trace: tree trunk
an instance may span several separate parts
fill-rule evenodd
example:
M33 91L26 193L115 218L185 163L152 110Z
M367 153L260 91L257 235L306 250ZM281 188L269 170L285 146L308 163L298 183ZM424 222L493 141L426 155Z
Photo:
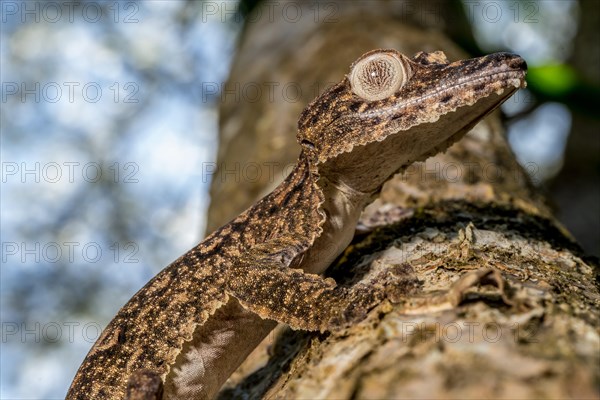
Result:
M471 133L445 153L410 168L386 184L379 199L365 209L352 244L327 273L343 285L368 270L387 269L396 274L406 293L400 304L383 303L361 323L335 335L294 331L280 327L277 336L267 339L236 372L221 393L221 398L239 397L262 398L598 398L599 367L598 290L596 262L585 256L566 230L554 219L514 158L504 138L500 115L496 113L475 127ZM302 4L302 19L293 22L281 12L287 2L278 2L270 19L267 8L258 8L262 16L246 26L239 52L235 60L222 104L219 164L213 179L208 231L226 222L279 183L300 151L295 142L296 121L302 109L329 84L336 82L349 70L350 63L367 50L392 47L410 56L419 51L444 50L451 60L467 57L439 29L451 14L435 12L436 2L412 6L410 14L399 2L381 3L382 8L372 8L368 2ZM262 95L253 99L236 96L252 85L262 88ZM524 101L519 92L512 101Z

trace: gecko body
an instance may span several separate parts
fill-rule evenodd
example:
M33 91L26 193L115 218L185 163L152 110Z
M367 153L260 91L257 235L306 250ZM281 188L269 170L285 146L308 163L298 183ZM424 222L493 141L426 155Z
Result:
M394 50L374 50L360 57L351 67L348 75L312 102L299 117L297 136L301 149L297 164L290 174L275 190L239 216L213 233L154 277L122 308L106 328L83 362L67 394L67 399L160 398L157 390L151 393L136 381L166 382L165 396L172 398L210 398L256 344L280 321L296 329L327 331L348 326L361 320L395 288L393 280L382 276L378 285L357 284L349 288L319 276L350 242L360 213L376 196L389 178L409 165L446 149L525 83L526 63L516 55L501 53L450 63L442 52L420 53L410 58Z

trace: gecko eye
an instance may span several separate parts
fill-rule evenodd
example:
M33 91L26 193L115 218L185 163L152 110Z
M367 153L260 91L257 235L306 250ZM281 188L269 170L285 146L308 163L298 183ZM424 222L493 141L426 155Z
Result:
M353 67L350 73L349 78L352 90L355 94L369 101L380 100L390 96L403 86L408 79L408 73L407 69L402 61L399 57L388 53L376 53L359 60Z

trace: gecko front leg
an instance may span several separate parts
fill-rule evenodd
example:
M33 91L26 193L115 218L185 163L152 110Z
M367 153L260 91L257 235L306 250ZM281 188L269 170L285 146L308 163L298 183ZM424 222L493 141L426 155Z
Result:
M290 237L282 237L264 243L243 254L234 264L227 266L229 278L225 285L225 291L231 299L224 307L219 308L207 322L196 329L192 340L184 345L165 382L165 399L193 398L198 399L208 399L214 396L228 377L246 357L275 326L276 321L286 323L296 329L315 330L336 330L350 325L360 320L385 297L385 291L395 286L391 283L387 285L369 285L360 283L350 287L340 287L331 279L324 279L317 275L306 273L299 269L292 269L287 266L291 259L304 255L293 245Z
M227 281L227 293L239 300L242 306L264 318L286 323L293 328L315 331L337 330L353 324L365 318L369 311L379 304L386 296L386 292L392 292L394 288L394 281L380 278L381 285L370 285L359 283L349 287L338 286L333 279L307 273L298 269L289 268L277 258L283 251L275 251L273 256L265 256L264 253L251 251L239 259L231 268L235 276L244 278ZM263 247L269 247L271 243L267 242Z

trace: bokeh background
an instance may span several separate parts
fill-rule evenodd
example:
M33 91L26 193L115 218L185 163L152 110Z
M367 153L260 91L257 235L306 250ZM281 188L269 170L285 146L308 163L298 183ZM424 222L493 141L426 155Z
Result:
M1 2L0 61L1 94L0 131L2 177L0 199L1 232L0 309L2 332L0 359L0 399L37 399L62 398L81 360L112 316L153 275L203 238L210 177L216 162L219 94L246 18L256 2L153 0L149 1ZM455 40L474 55L498 51L512 51L524 56L530 67L529 88L505 104L510 144L537 187L545 193L558 216L590 255L600 255L600 140L598 108L600 77L600 4L594 1L466 1L458 2L467 25L457 27ZM475 41L461 40L460 30L472 30Z

